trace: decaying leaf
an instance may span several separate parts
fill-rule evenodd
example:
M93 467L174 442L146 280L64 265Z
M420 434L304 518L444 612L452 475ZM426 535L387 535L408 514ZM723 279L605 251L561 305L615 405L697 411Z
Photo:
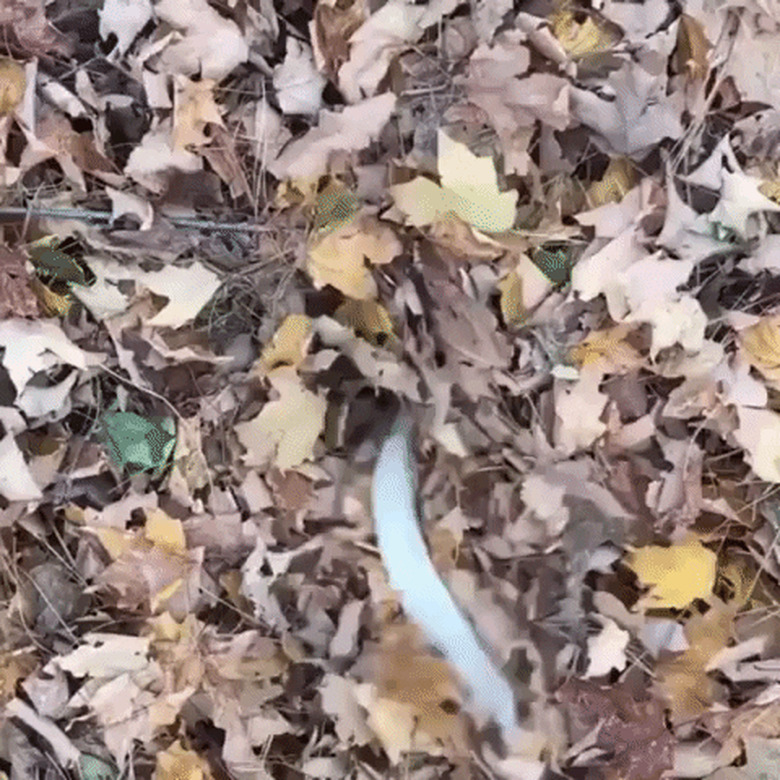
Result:
M709 661L727 645L733 636L735 610L712 595L709 599L710 609L703 614L695 614L685 623L685 633L689 647L683 653L660 663L658 669L659 677L658 688L669 703L672 721L678 723L698 716L709 708L718 690L718 683L707 672Z
M422 750L453 755L465 749L464 723L459 713L459 697L457 685L446 663L425 652L421 647L418 632L411 626L388 626L383 628L382 641L374 656L375 687L365 687L360 692L361 703L369 712L368 723L380 740L392 761L398 762L403 753Z
M0 115L13 113L25 95L26 81L24 68L17 62L8 58L0 58Z

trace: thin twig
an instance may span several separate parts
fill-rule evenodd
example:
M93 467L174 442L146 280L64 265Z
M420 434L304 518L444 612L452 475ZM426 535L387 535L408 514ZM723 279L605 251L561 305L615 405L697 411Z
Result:
M31 217L43 217L55 219L72 220L110 224L113 219L112 213L107 211L75 208L45 207L32 206L28 207L12 207L2 206L0 210L0 222L6 222L27 220ZM198 230L212 230L222 232L238 232L251 233L268 232L272 228L250 222L232 223L201 219L196 217L176 216L165 216L165 220L180 228Z

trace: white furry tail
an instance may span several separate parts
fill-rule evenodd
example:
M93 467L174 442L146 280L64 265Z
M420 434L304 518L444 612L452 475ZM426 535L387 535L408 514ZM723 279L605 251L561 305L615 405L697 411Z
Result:
M403 608L412 620L417 623L433 646L441 652L454 668L467 688L474 706L484 715L492 718L506 735L517 728L514 692L509 682L483 647L472 626L464 616L434 568L423 537L416 511L416 469L411 450L412 425L409 419L401 411L381 448L373 477L372 506L378 543L388 573L391 586L401 594Z

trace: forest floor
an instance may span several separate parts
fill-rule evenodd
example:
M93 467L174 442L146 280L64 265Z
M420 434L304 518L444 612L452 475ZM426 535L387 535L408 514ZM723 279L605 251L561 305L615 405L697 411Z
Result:
M780 553L780 6L770 0L599 1L432 0L427 5L395 0L5 0L0 8L0 231L0 778L178 779L509 778L753 780L780 775ZM370 511L372 467L397 405L413 411L419 496L428 548L438 572L518 691L527 738L517 750L498 744L479 722L454 671L425 643L426 627L409 624L389 583Z

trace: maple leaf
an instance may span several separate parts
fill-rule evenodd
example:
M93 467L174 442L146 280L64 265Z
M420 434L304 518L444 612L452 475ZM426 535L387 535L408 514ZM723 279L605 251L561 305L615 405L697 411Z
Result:
M514 222L518 195L516 191L501 192L498 188L497 175L492 158L475 156L465 145L452 140L443 130L438 131L438 169L441 179L441 187L425 177L418 177L407 183L392 186L390 190L399 209L406 214L410 223L416 226L424 226L443 218L451 212L481 231L498 233L509 229Z
M365 300L376 296L376 286L370 271L366 266L366 260L373 265L389 264L401 251L402 247L392 228L364 213L320 237L316 233L308 249L307 270L318 288L329 284L352 298Z

